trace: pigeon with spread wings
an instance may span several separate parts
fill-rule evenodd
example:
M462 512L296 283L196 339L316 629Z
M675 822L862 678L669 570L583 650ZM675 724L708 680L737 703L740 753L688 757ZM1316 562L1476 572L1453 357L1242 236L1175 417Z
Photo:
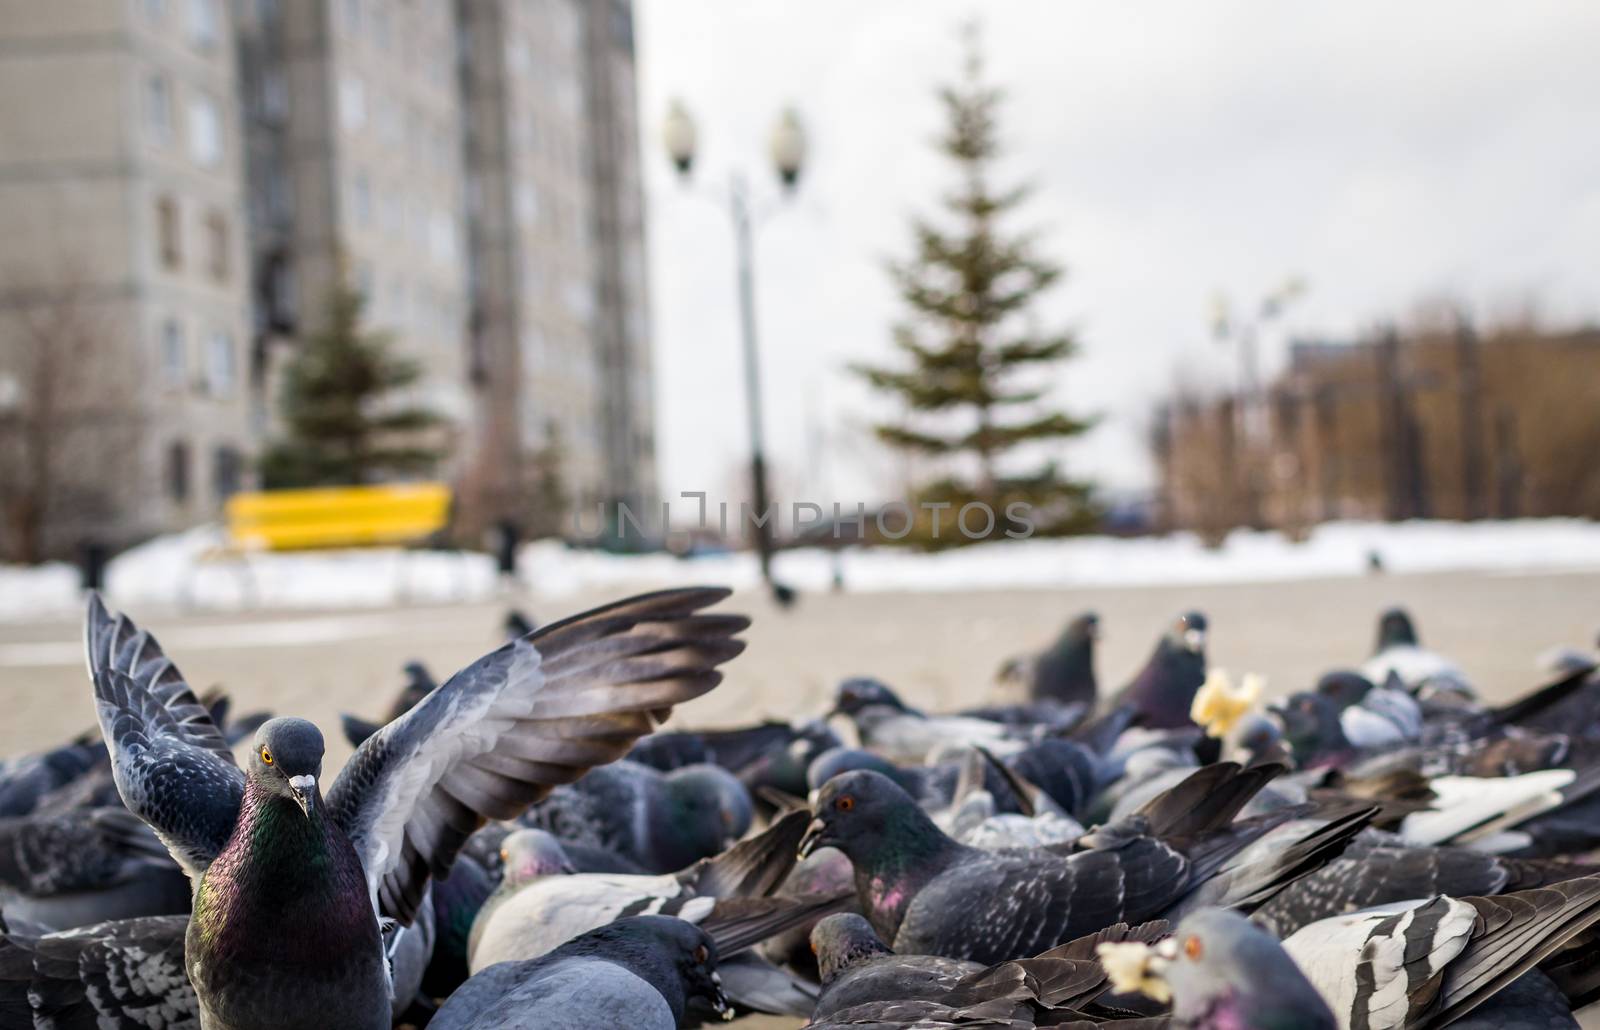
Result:
M617 759L679 704L710 691L721 679L716 667L741 652L744 617L702 612L728 595L724 589L688 588L642 595L578 615L508 643L465 668L362 744L323 797L320 785L323 744L320 732L304 719L275 719L261 726L242 770L194 693L151 635L91 597L86 634L90 674L119 792L130 810L148 822L195 883L195 906L185 946L205 1030L339 1026L389 1027L389 976L379 932L379 918L410 923L431 877L447 873L466 838L489 818L512 818L556 785L573 781L588 769Z

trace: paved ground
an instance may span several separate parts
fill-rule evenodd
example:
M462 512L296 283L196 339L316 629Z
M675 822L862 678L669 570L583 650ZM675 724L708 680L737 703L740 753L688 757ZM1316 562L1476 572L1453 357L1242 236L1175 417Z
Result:
M748 652L732 664L724 686L679 712L680 725L707 726L820 712L840 677L877 674L918 703L941 708L994 696L993 673L1004 657L1044 645L1070 616L1089 607L1101 613L1104 636L1098 662L1102 683L1121 684L1141 665L1159 631L1182 610L1199 607L1212 619L1211 661L1233 670L1265 673L1274 693L1306 686L1323 670L1360 661L1370 650L1376 615L1385 606L1399 602L1412 609L1426 643L1454 657L1490 696L1506 697L1536 685L1535 655L1555 644L1588 645L1600 627L1600 575L1451 575L1086 591L808 595L793 612L779 612L763 596L737 595L726 607L754 615ZM441 676L495 645L503 604L367 612L212 615L140 610L132 614L156 633L195 685L223 684L236 696L239 712L263 707L313 718L330 731L331 764L342 762L347 752L335 738L338 712L380 713L398 686L401 662L420 657ZM45 746L93 726L77 625L60 621L0 626L0 756ZM527 597L515 599L540 618L557 618L607 597L570 598L560 602Z

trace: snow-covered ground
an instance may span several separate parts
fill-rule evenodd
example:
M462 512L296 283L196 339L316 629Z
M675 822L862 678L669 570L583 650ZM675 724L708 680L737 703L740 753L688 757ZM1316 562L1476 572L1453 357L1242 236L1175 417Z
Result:
M775 566L776 577L804 591L828 589L837 571L850 591L923 591L1276 581L1365 575L1375 554L1389 574L1436 572L1600 572L1600 524L1578 520L1526 520L1506 522L1331 523L1317 528L1304 544L1270 532L1236 531L1220 548L1208 549L1190 534L1130 539L1098 537L1002 542L931 555L889 548L843 551L805 550L780 553ZM384 549L220 556L218 530L204 528L148 542L115 558L108 571L107 592L114 603L215 609L368 607L483 599L496 587L492 563L485 555ZM574 550L543 541L524 548L519 569L524 584L543 596L711 582L746 588L757 582L756 562L749 552L681 559L665 555L626 556ZM0 566L0 619L15 620L63 614L78 605L76 572L67 565L26 568Z

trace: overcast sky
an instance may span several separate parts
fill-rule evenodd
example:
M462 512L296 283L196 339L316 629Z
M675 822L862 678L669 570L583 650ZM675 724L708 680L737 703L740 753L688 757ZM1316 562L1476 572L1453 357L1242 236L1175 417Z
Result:
M908 250L907 215L933 209L950 171L928 144L941 125L934 87L959 72L957 25L980 13L991 78L1010 92L1003 114L1008 174L1033 181L1038 190L1015 224L1044 229L1043 246L1069 273L1039 311L1042 323L1076 326L1083 352L1056 375L1056 395L1074 409L1103 416L1095 433L1064 451L1068 466L1113 487L1140 487L1151 477L1141 438L1153 404L1181 366L1190 377L1226 383L1236 364L1208 335L1209 298L1219 289L1248 306L1291 274L1304 275L1311 290L1263 340L1270 369L1291 334L1343 338L1437 296L1459 297L1484 318L1536 303L1551 320L1591 319L1600 308L1600 10L1595 2L1138 2L875 0L636 0L662 488L730 492L747 453L730 221L708 198L679 186L661 152L659 127L669 99L681 98L697 118L702 146L697 178L708 191L739 166L775 195L765 147L780 108L796 105L810 130L811 155L796 202L777 210L758 232L758 305L770 451L785 497L852 500L884 496L898 471L862 427L888 409L843 371L847 362L888 356L888 327L901 312L881 265Z

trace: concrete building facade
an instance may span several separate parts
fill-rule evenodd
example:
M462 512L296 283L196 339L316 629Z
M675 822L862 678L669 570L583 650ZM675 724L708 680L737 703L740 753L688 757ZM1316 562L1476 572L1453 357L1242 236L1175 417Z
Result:
M89 298L109 340L102 363L111 382L138 396L125 440L134 452L114 470L128 481L106 489L104 534L120 542L214 518L228 492L250 483L253 451L273 433L276 377L292 347L320 324L331 285L342 271L367 296L367 323L391 334L398 352L424 368L413 397L451 420L455 447L448 475L481 497L484 518L527 518L529 461L557 454L568 500L649 502L655 495L653 424L630 3L621 0L0 0L0 307L13 314L70 294L79 307ZM7 432L7 396L27 391L0 378L0 434Z
M251 442L244 368L250 321L242 153L230 8L223 0L66 0L48 4L12 0L0 6L0 374L5 460L25 468L40 460L50 465L48 495L30 499L13 470L4 470L8 529L15 531L29 505L41 505L49 551L60 553L88 534L125 541L208 517L244 481Z

